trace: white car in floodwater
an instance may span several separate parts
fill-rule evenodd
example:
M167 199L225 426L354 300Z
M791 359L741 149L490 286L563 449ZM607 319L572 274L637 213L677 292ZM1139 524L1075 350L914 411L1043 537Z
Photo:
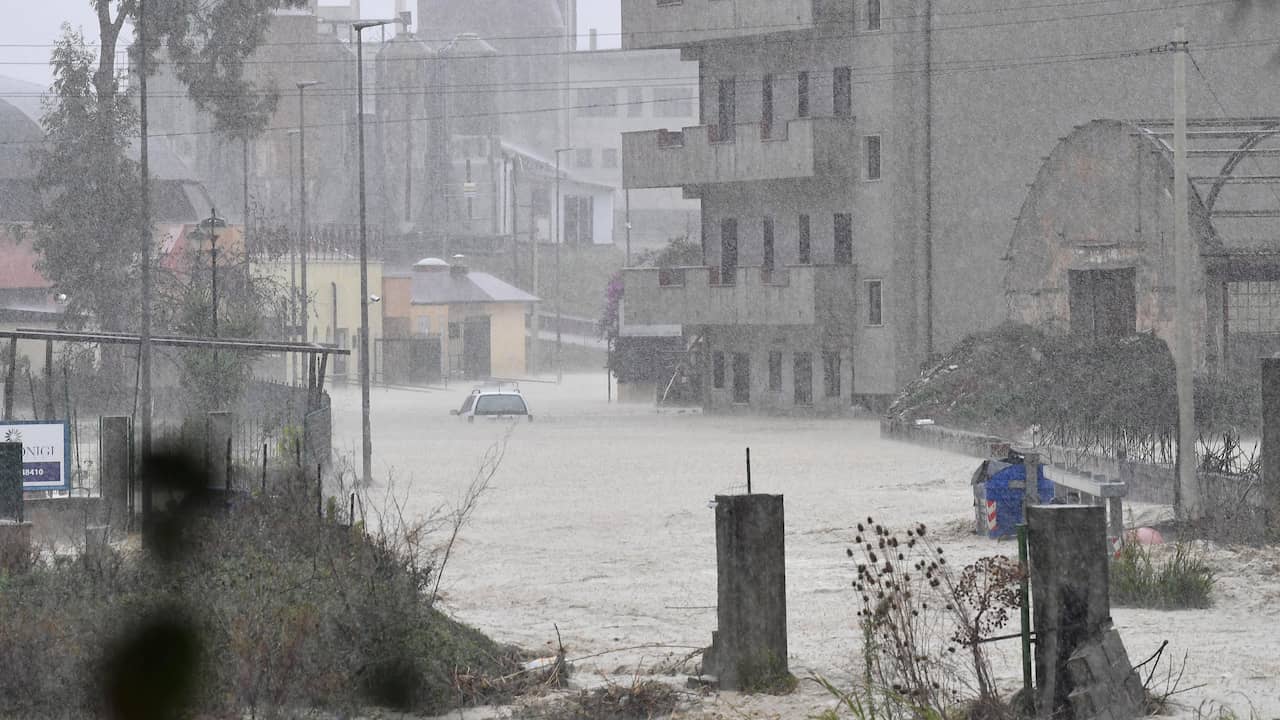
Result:
M491 388L476 388L468 395L459 409L451 411L451 414L467 418L468 422L474 422L476 417L486 417L496 419L525 416L532 422L533 417L523 396L516 385L501 385Z

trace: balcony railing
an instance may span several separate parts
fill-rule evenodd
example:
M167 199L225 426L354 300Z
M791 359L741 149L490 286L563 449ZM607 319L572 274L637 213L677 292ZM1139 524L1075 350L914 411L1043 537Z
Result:
M720 267L642 268L625 270L624 324L634 326L705 324L809 325L838 322L837 318L849 318L857 296L855 289L856 268L852 266L742 266L725 269Z
M630 188L670 187L725 182L803 178L819 175L854 173L857 162L854 119L846 117L801 118L769 125L767 135L760 123L735 124L732 133L724 133L715 125L685 127L682 131L656 130L623 134L623 184Z

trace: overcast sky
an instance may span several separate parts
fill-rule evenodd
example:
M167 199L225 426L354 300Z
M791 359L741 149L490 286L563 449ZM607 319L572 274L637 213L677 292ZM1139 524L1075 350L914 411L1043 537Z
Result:
M51 46L60 35L63 21L82 28L90 42L97 36L97 21L89 0L0 0L0 6L21 5L20 12L8 7L7 20L0 23L0 75L48 86L51 80L48 60ZM620 13L618 0L579 0L579 31L582 36L581 46L585 47L588 28L595 27L601 34L599 47L617 47ZM394 12L394 0L364 0L361 7L364 17L388 17ZM462 2L480 2L484 0L458 0ZM323 6L336 3L320 0Z

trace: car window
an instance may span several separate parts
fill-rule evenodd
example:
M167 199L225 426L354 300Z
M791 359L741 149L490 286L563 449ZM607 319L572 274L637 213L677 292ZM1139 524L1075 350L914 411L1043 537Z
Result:
M522 397L514 394L492 394L480 396L477 400L475 414L480 415L515 414L527 414L527 409Z
M475 400L475 395L468 395L464 401L463 405L459 411L459 414L464 414L470 410Z

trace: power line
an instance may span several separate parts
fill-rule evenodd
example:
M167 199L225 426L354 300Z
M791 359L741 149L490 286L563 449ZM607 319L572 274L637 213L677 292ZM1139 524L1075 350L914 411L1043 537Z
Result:
M1023 58L975 65L968 61L955 67L940 67L935 63L932 72L936 75L948 75L971 72L985 72L1035 66L1066 64L1142 57L1169 51L1167 45L1118 51ZM517 115L528 115L586 109L613 108L646 104L675 102L684 100L697 101L698 97L666 98L633 102L595 103L537 108L528 108L481 113L448 114L450 120L475 119ZM916 75L922 70L910 69L885 72L876 77L854 80L852 84L865 85L888 80L899 74ZM445 115L433 114L429 116L375 120L374 123L383 125L405 122L419 122L440 119ZM152 137L175 137L219 134L212 129L152 134ZM347 127L346 120L339 122L308 124L307 128ZM0 142L0 145L39 145L43 140ZM267 127L264 132L280 132L296 129L296 125Z
M1228 4L1234 4L1238 0L1198 0L1174 5L1144 8L1131 8L1101 12L1006 21L932 27L931 33L965 30L1023 26L1054 22L1104 18ZM422 62L429 63L452 60L472 60L485 57L499 59L541 57L582 56L583 51L564 50L524 53L499 53L493 56L435 56L428 58L380 58L372 62ZM847 33L820 33L814 40L836 40L857 37L876 37L924 33L924 29L915 29L866 31L856 29ZM240 62L244 65L278 65L284 62L293 65L348 63L351 57L290 59L286 61L246 58ZM658 34L704 33L719 30L752 30L785 27L776 25L740 26L718 28L690 28L666 31L621 32L623 36ZM793 44L799 41L793 37L752 38L752 44ZM851 21L836 23L818 23L786 26L796 30L820 30L826 25L852 25ZM336 39L332 41L300 41L296 45L326 46L346 49L345 43ZM47 66L47 62L27 61L0 61L0 65ZM170 66L193 64L168 60L156 60L151 65ZM1039 7L1059 7L1079 5L1079 3L1051 3ZM527 36L527 39L556 39L559 35ZM262 43L257 47L273 47L274 43ZM126 49L117 51L117 55L128 54ZM904 16L899 19L908 19L916 16ZM287 42L278 45L293 45ZM973 13L988 11L969 11Z
M757 30L768 31L806 30L828 26L838 27L853 24L854 18L831 21L816 21L809 23L748 24L725 26L709 26L668 30L597 32L597 37L629 37L649 35L698 34L721 31ZM982 28L1103 17L1223 4L1235 4L1238 0L1202 0L1176 5L1129 9L1078 15L1059 16L992 23L934 27L932 31ZM1015 5L998 8L970 9L933 13L935 18L1001 14L1060 8L1070 8L1115 3L1117 0L1078 0ZM519 35L481 35L477 37L486 41L576 39L587 37L579 33L556 32L543 34ZM257 46L315 46L341 44L342 40L335 34L332 40L316 40L265 42ZM49 43L0 43L0 47L29 48L53 48L56 44ZM415 38L425 42L446 42L455 39L456 35L425 37L416 32ZM861 30L855 34L888 35L923 31ZM881 22L915 19L918 15L881 15ZM590 51L569 50L546 54L576 54ZM239 43L224 43L224 47L237 47ZM126 54L127 50L121 49L116 54ZM97 43L86 47L100 47ZM331 24L336 21L321 20Z

